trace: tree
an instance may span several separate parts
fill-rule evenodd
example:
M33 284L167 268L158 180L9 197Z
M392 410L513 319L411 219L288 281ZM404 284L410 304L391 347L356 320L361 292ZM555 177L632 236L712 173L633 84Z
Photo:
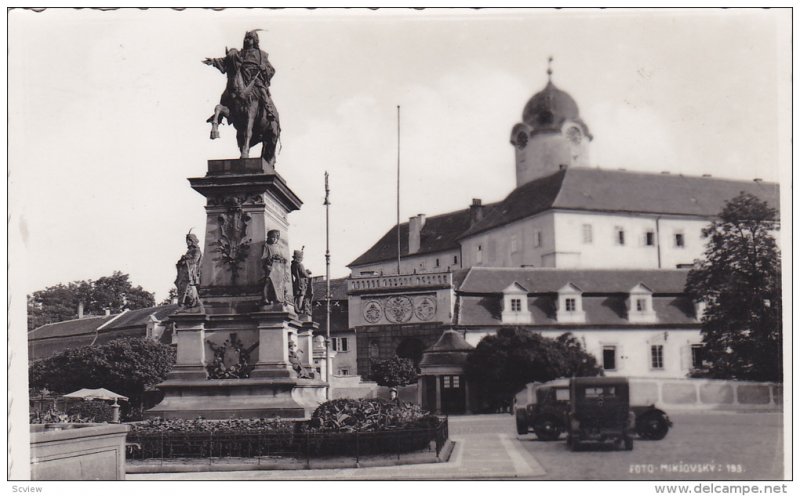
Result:
M50 323L77 318L79 303L83 302L85 314L103 315L108 308L113 314L128 309L146 308L155 305L154 294L145 290L140 286L133 286L129 279L129 275L116 270L111 276L102 277L95 281L90 280L72 282L66 285L60 284L37 291L27 297L28 330Z
M175 363L175 351L171 346L143 338L121 338L100 346L90 346L68 349L47 359L36 361L29 366L29 383L31 388L38 389L46 388L57 393L64 394L83 388L105 388L129 398L129 406L136 409L141 407L144 392L164 380Z
M170 289L167 296L159 305L168 305L173 303L173 300L177 301L178 296L177 292L177 288L173 286Z
M500 328L496 335L488 335L481 340L474 351L468 356L465 369L468 380L478 385L482 390L482 396L487 399L492 407L502 406L508 403L509 399L526 384L534 381L543 382L561 377L584 376L595 376L600 374L602 370L598 365L595 357L584 351L579 341L569 333L562 335L555 339L547 338L523 328Z
M373 360L371 364L371 370L370 377L379 385L395 389L400 386L405 386L416 382L418 373L413 361L410 359L397 356L384 360Z
M773 233L780 228L776 210L752 194L743 193L726 203L717 220L703 230L703 237L708 239L703 260L696 261L687 278L686 291L696 300L706 304L701 329L703 337L705 365L693 375L717 378L782 382L781 270L780 255Z

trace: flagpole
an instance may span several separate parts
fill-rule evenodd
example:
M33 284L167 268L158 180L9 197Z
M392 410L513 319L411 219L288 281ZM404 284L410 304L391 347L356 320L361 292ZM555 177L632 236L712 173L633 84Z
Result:
M397 274L400 275L401 269L400 265L401 253L400 219L400 106L397 104L397 192L396 190L397 198L397 212L396 216L397 236Z
M330 359L330 337L331 315L331 298L330 275L330 257L329 234L329 205L330 207L329 194L328 173L326 170L325 175L325 199L324 203L326 211L326 250L325 254L326 264L326 327L325 350L325 365L326 375L325 380L328 385L326 389L326 399L330 400L330 391L331 387L330 382L330 370L331 366Z

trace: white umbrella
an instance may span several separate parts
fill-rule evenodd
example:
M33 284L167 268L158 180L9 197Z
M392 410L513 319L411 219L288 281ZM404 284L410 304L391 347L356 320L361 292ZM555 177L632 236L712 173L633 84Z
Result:
M77 391L64 395L65 398L80 398L88 400L94 399L109 400L114 400L116 405L117 400L123 400L127 402L128 398L103 388L95 389L90 389L84 388Z

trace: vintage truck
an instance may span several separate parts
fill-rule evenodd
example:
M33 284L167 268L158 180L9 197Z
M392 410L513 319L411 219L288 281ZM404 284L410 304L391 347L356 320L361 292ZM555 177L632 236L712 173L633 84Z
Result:
M541 441L550 441L558 439L566 430L566 420L570 402L569 379L558 379L543 383L530 383L514 397L514 409L517 433L526 435L531 429ZM643 387L644 383L637 379L629 379L630 387L630 407L635 415L635 430L641 439L660 440L666 436L672 423L667 414L656 406L656 402L649 393L649 388Z

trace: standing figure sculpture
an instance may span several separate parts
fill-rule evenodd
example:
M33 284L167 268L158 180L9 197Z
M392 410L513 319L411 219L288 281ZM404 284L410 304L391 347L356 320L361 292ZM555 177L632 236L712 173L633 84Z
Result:
M187 252L176 262L177 276L175 282L177 289L178 303L181 307L190 308L200 305L200 301L197 289L200 284L200 263L202 256L197 236L190 232L186 236Z
M310 294L310 271L307 271L303 265L303 250L295 250L293 254L293 259L291 265L291 273L295 311L300 314L311 315Z
M250 148L259 142L263 145L261 157L271 165L275 163L275 154L280 135L279 115L269 92L270 82L275 73L275 69L269 62L267 53L259 49L259 39L256 31L248 31L245 36L242 50L226 49L226 55L222 58L206 58L203 63L213 66L228 77L227 85L213 114L208 120L212 125L211 140L219 137L218 126L224 116L237 129L237 140L241 158L248 158Z
M264 273L263 304L283 304L285 301L285 264L287 260L282 256L278 244L280 237L280 231L276 230L270 230L267 234L267 239L264 247L261 261Z

